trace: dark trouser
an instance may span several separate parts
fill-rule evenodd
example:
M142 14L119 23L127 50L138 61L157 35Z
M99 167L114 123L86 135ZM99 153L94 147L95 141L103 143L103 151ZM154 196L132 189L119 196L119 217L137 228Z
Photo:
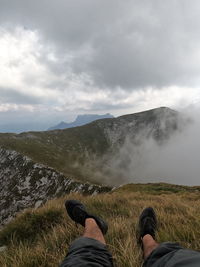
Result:
M107 251L107 246L96 240L91 238L82 237L75 240L71 245L68 253L60 267L113 267L113 263L111 254ZM183 248L177 243L166 242L162 243L154 250L152 252L144 262L143 267L200 267L200 252Z
M108 251L106 245L94 239L85 237L80 237L73 242L70 247L68 253L60 267L111 267L113 266L112 257L110 253Z
M194 267L199 267L200 265L200 252L182 248L178 243L174 243L166 242L165 243L161 243L149 256L145 261L142 267Z

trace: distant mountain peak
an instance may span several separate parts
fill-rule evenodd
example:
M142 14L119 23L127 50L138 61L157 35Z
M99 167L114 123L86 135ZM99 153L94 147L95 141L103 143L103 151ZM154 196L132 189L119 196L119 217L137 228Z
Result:
M65 123L67 122L62 121L58 124L54 126L49 128L48 130L52 130L61 129L71 128L84 125L99 119L110 118L114 118L114 116L109 113L107 113L102 115L94 114L82 114L78 115L74 121L70 123Z

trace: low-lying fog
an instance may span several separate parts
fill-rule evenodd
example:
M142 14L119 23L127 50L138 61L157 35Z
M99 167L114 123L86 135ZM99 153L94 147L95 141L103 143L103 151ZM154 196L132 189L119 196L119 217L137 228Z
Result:
M109 163L109 167L115 184L129 183L132 182L137 183L158 182L162 182L187 185L200 185L200 117L199 119L200 109L197 108L192 111L184 111L185 115L192 118L191 122L182 130L173 135L168 142L163 145L159 145L152 139L142 141L142 146L136 147L128 140L121 149L119 154L112 159Z

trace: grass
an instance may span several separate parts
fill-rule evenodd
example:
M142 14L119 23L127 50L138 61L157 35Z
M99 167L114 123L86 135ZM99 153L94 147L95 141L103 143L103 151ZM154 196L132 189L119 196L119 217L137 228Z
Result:
M67 177L77 178L82 181L93 179L89 177L85 178L86 174L83 170L84 163L88 163L89 159L103 155L109 148L109 145L102 130L94 123L93 123L79 127L71 128L63 130L59 130L38 132L28 132L17 134L0 133L0 147L17 151L22 154L28 156L36 162L44 164L53 168L58 171L62 172Z
M25 242L32 243L37 239L38 235L38 230L41 232L47 232L49 228L53 227L54 226L62 221L62 210L49 209L41 213L42 212L39 212L27 211L12 222L6 226L5 226L3 231L0 232L0 245L9 245L14 241L16 245L20 242Z
M120 187L116 190L114 191L121 192L139 192L137 191L154 194L173 193L195 192L200 192L200 186L188 186L172 184L162 183L149 183L147 184L127 184Z
M200 250L200 202L199 193L196 189L177 187L178 192L173 191L174 186L164 184L156 185L151 184L146 186L146 192L143 185L135 185L136 189L133 190L134 185L127 185L109 193L93 196L83 196L79 194L71 194L64 197L52 200L48 202L42 207L36 210L29 210L23 213L0 231L0 245L7 245L7 249L0 253L0 266L5 267L34 267L38 266L47 267L53 267L58 265L66 255L68 247L73 240L81 235L84 229L81 226L76 228L73 222L67 217L64 207L64 201L67 199L76 199L80 200L86 204L89 210L106 219L109 224L109 230L106 239L109 248L113 255L116 266L125 267L141 266L142 261L140 249L137 247L135 234L138 217L143 208L150 206L154 207L158 216L159 224L159 231L157 235L158 242L169 241L174 241L178 242L185 247Z

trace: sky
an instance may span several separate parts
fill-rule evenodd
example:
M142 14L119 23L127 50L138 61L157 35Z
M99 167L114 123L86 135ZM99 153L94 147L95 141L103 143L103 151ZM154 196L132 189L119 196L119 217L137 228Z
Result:
M0 132L11 131L44 130L61 121L69 122L79 114L91 113L102 114L109 112L116 116L162 106L167 106L180 111L200 102L200 2L196 0L170 0L166 1L154 0L59 0L33 0L0 0Z

